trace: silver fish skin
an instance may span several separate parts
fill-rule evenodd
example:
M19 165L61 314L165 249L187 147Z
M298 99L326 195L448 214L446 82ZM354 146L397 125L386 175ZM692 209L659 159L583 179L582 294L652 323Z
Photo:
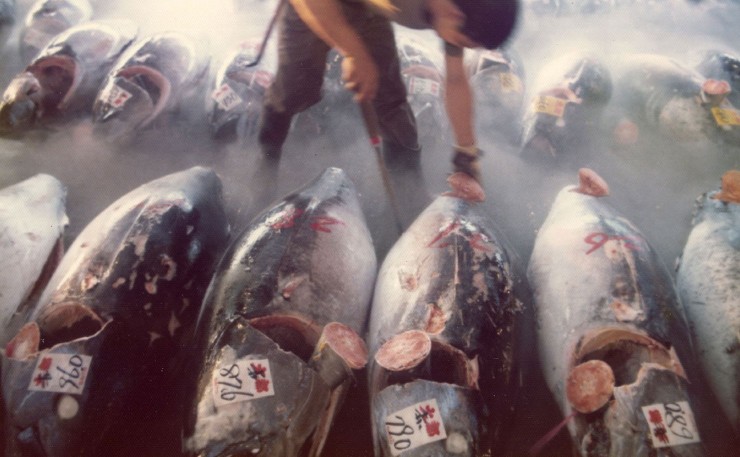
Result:
M7 346L3 356L2 392L6 411L6 455L74 456L103 455L107 449L142 455L153 436L142 440L142 434L149 435L146 424L162 424L164 412L176 407L179 390L171 388L180 378L183 359L189 356L182 350L190 345L203 297L229 233L218 176L209 168L195 167L144 184L117 200L90 222L71 245L26 324ZM66 392L44 390L56 386L70 386L69 382L77 382L78 390ZM55 362L55 354L67 354L68 362Z
M192 351L194 364L189 371L197 374L192 391L186 395L189 410L184 433L184 450L187 455L222 456L244 453L261 456L298 455L298 451L319 456L333 418L346 393L349 370L335 382L325 376L323 352L327 329L340 326L353 344L338 362L356 370L364 366L368 352L359 336L364 333L378 261L354 185L343 170L329 167L317 178L256 217L227 250L209 289L197 328L197 341ZM274 395L229 403L237 395L223 389L238 382L232 367L253 360L267 360L273 373ZM238 381L249 381L243 369Z
M697 201L691 230L679 262L676 275L677 288L694 331L699 360L712 388L725 414L733 425L736 433L740 435L740 293L738 289L740 274L740 204L714 199L718 192L712 191L700 197Z
M536 238L527 273L534 297L540 365L547 384L565 416L575 415L568 424L576 452L583 456L726 455L733 446L730 426L716 415L717 404L705 390L706 385L696 366L696 355L684 310L676 294L671 276L641 232L625 217L600 197L574 186L567 186L559 192ZM681 430L669 427L658 433L660 420L668 410L679 408L682 424L691 424L684 434L692 439L684 441L677 437Z
M139 130L150 126L155 120L172 113L196 95L200 97L208 76L210 61L206 43L188 35L176 32L162 32L142 39L132 45L118 60L101 86L93 106L93 119L96 134L115 140L125 140Z
M30 8L25 17L19 38L20 52L24 61L29 61L35 57L39 51L45 48L47 44L59 34L72 27L91 19L94 10L88 0L37 0Z
M4 46L13 28L16 21L16 9L15 0L0 0L0 46Z
M64 119L90 110L99 86L118 57L135 39L139 29L134 23L126 20L91 21L72 27L55 37L7 86L0 102L0 133L9 135L22 133L29 129Z
M4 346L19 328L8 328L8 324L15 313L32 308L56 266L61 260L64 249L63 234L69 221L65 209L67 190L61 182L52 176L44 174L39 174L0 190L0 269L3 273L0 278L0 346Z
M510 420L518 388L518 335L522 322L524 302L519 298L526 285L517 257L506 245L491 219L477 203L453 196L442 195L438 197L420 214L389 251L379 272L374 294L368 334L370 357L368 377L375 456L406 455L483 455L506 445L506 424ZM408 431L401 423L399 412L418 403L425 409L439 409L431 422L441 423L447 431L447 438L412 447ZM438 408L426 403L436 400Z
M740 126L735 125L721 114L722 110L736 114L740 108L734 105L728 96L712 101L703 92L703 87L707 80L702 74L669 57L651 54L636 54L625 57L616 67L614 103L617 110L621 111L626 118L635 123L640 129L655 130L663 137L677 141L726 143L730 145L740 144Z
M569 150L581 146L599 125L602 114L612 95L613 84L610 70L597 56L574 52L565 55L548 62L540 71L532 87L533 96L522 117L521 154L534 160L551 160L566 156Z
M228 140L253 136L257 133L257 125L266 91L273 81L274 76L269 59L263 59L255 66L245 66L256 58L260 43L248 42L243 43L235 50L227 56L217 74L208 101L208 113L212 136L217 139Z
M476 93L475 111L479 130L493 129L502 132L513 142L519 141L526 88L526 76L522 60L514 49L508 48L500 48L492 50L478 49L465 53L465 62L471 85Z

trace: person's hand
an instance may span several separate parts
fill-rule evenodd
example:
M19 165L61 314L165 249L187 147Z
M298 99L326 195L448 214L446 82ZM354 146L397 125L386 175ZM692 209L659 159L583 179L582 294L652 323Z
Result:
M345 82L344 87L355 93L354 100L359 103L372 101L377 93L379 79L378 70L373 60L369 57L345 56L342 62L342 78Z
M455 146L453 149L453 158L452 160L454 172L462 172L470 176L480 183L480 167L479 156L483 154L475 145L467 147Z
M465 16L451 0L430 0L428 5L432 18L432 25L437 34L445 41L456 46L471 48L482 47L460 31L465 23Z

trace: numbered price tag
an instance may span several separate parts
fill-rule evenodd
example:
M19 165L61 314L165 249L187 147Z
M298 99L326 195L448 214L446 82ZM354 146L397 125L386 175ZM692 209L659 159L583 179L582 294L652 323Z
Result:
M443 421L440 414L436 399L431 399L411 406L387 416L385 423L386 432L392 455L396 456L406 451L437 441L447 438Z
M517 93L521 93L523 90L523 86L521 80L513 73L508 72L500 74L500 80L503 93L510 93L512 92Z
M212 99L218 104L219 108L225 111L230 111L243 102L243 100L228 84L224 83L211 94Z
M740 126L740 112L732 108L728 108L712 107L711 111L717 124L720 126Z
M214 401L217 406L221 406L269 396L275 395L271 370L267 358L258 360L242 360L221 365L214 374L212 385Z
M252 83L260 86L266 90L272 83L273 77L267 72L262 70L258 70L253 73L252 79Z
M427 94L432 95L436 97L439 96L440 88L440 84L435 81L429 79L416 77L412 76L409 81L409 93L414 95L417 94Z
M54 353L52 354L44 354L39 357L29 385L29 390L34 391L53 392L75 394L81 394L84 390L85 384L92 359L92 357L87 355Z
M132 96L132 94L119 86L115 84L107 86L105 93L101 95L101 99L110 105L116 108L122 107Z
M656 448L660 448L698 442L701 442L698 432L694 417L687 401L656 404L642 407L643 413L648 423L653 446Z
M561 118L563 116L567 100L561 99L556 97L541 95L536 98L534 102L534 108L536 112L547 114Z

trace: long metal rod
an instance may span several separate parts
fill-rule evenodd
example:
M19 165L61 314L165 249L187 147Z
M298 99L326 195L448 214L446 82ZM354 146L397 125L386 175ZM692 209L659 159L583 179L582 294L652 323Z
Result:
M252 61L240 66L247 67L252 67L258 65L262 58L268 41L274 27L282 11L289 0L279 0L278 6L272 16L264 35L256 56Z
M385 191L391 207L399 235L404 231L400 220L400 213L397 200L391 183L389 174L384 162L379 124L376 111L370 102L362 102L360 105L363 119L372 145L376 152L376 156Z

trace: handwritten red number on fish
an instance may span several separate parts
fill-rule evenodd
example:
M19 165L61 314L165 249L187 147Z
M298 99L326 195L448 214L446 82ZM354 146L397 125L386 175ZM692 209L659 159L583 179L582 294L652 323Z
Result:
M673 402L671 403L665 403L664 406L666 413L666 420L668 429L675 435L690 440L694 438L694 437L688 427L688 422L685 416L685 412L678 403ZM679 425L679 427L675 427L675 423ZM678 428L679 432L675 429Z
M339 220L328 216L316 216L312 221L310 225L311 229L315 231L319 231L327 233L331 233L329 226L343 223Z
M624 236L611 236L605 233L599 232L595 232L587 236L584 240L586 243L594 246L585 253L587 255L604 246L609 241L622 241L625 248L635 251L639 251L640 249L633 238Z

